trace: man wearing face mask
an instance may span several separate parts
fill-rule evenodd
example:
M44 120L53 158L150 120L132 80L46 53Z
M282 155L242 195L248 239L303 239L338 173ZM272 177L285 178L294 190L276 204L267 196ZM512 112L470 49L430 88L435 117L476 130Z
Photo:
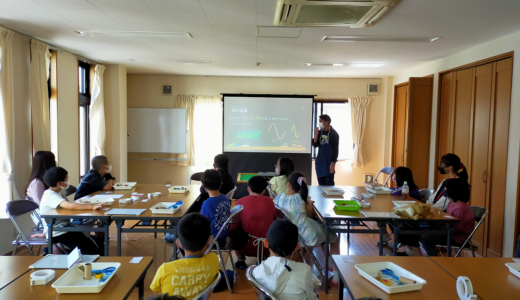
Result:
M82 204L70 202L59 193L69 187L68 176L68 172L64 169L60 167L52 167L44 173L44 183L50 188L44 192L41 199L40 208L41 214L45 214L50 210L60 208L74 210L84 210L89 209L96 210L101 208L105 205L101 204L94 205L92 204ZM71 232L53 231L53 243L61 243L65 245L71 250L78 247L82 254L97 255L102 255L103 251L88 237L81 232ZM69 225L70 221L63 219L58 219L53 227L63 227ZM46 237L48 238L48 228L45 219L42 218L43 226Z
M112 189L114 184L118 181L110 174L112 167L107 157L102 155L93 157L91 162L92 168L82 180L78 187L74 198L75 200L91 194L95 192L103 190L107 191Z
M335 165L337 161L339 145L339 134L330 126L331 120L330 116L326 115L321 115L319 118L319 126L315 130L315 135L312 141L312 145L319 148L315 163L315 167L319 185L322 186L333 186L334 184Z

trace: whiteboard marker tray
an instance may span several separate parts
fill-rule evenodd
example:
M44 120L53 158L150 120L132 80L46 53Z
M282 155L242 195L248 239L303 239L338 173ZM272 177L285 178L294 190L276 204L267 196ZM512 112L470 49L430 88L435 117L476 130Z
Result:
M99 279L95 279L93 275L91 280L84 280L84 272L79 269L79 267L85 265L82 263L75 265L65 273L57 280L51 286L56 289L58 293L97 293L101 292L111 279L114 277L121 265L121 263L92 263L92 270L101 270L110 267L115 267L115 270L104 282L100 283Z
M506 263L505 265L508 267L511 273L520 278L520 263Z
M131 190L136 184L136 182L118 182L112 187L116 190Z
M106 206L114 205L113 204L115 200L113 198L107 197L105 198L82 198L74 201L75 203L84 204L98 204L102 203Z
M412 273L401 267L391 262L378 262L376 263L356 264L354 268L358 269L359 274L378 287L384 291L389 294L397 293L420 290L426 282L425 280ZM385 285L379 281L375 278L380 271L386 269L391 269L396 277L406 277L417 282L414 284L410 284L399 286L390 287Z
M176 206L176 208L167 208L169 207L176 204L177 202L160 202L150 208L153 214L174 214L180 209L183 204L177 205Z
M168 189L169 193L175 194L173 193L181 193L183 194L188 192L190 187L191 186L172 186Z

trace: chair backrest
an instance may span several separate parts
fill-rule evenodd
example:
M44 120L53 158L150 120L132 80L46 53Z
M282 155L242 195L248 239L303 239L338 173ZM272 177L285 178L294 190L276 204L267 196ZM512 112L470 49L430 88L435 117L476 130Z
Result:
M31 212L39 208L38 204L30 200L16 200L14 201L7 202L6 211L9 217L17 217L24 214Z
M422 199L427 200L431 197L431 194L435 191L428 189L422 189L419 191Z
M190 178L190 185L192 180L201 181L203 173L204 172L196 172L198 173L193 173Z
M235 189L233 189L226 194L226 197L230 200L234 199L233 198L233 196L235 192L237 189L236 185L234 188Z
M195 300L208 300L211 296L213 292L214 289L221 279L221 273L219 272L216 276L213 282L209 285L193 298Z
M477 206L470 206L474 214L475 220L478 223L480 223L484 218L488 212L488 211L486 208Z
M256 280L253 275L253 271L256 267L256 265L253 265L248 268L246 272L246 276L252 287L255 292L257 300L276 300L276 297L259 283Z
M377 179L381 173L388 175L389 175L387 179L385 181L383 185L384 186L386 186L388 181L389 181L391 173L392 174L394 170L394 168L392 167L386 167L382 168L374 179L373 183L376 184L377 184Z
M266 188L268 192L270 197L274 199L276 196L270 186L266 186L268 187Z
M76 193L77 189L78 188L72 185L69 185L68 189L64 191L63 190L63 195L66 197L75 193Z
M230 212L230 215L226 221L222 226L219 231L216 237L214 237L214 244L219 242L216 240L218 240L223 231L228 225L228 224L232 224L237 222L240 212L244 209L243 205L238 204L233 207ZM211 252L212 247L208 247L205 254L209 253L210 250Z

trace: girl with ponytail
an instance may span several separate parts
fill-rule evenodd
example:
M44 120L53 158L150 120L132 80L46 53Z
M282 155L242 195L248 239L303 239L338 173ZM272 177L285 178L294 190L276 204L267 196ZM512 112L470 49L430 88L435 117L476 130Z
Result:
M293 223L298 227L299 234L308 246L313 246L323 245L326 239L325 226L314 220L313 202L308 195L309 192L305 176L299 172L293 172L289 177L287 184L287 192L277 195L273 200L275 204L289 219ZM331 255L339 255L339 238L334 234L329 234L330 250ZM331 261L328 266L332 266ZM333 283L338 283L333 280Z
M469 177L466 168L457 155L449 153L441 157L440 165L438 166L438 170L440 174L444 174L449 175L447 179L443 180L435 192L430 197L426 203L432 205L432 207L436 208L443 211L446 211L449 201L446 192L445 187L448 180L455 178L459 178L467 183Z

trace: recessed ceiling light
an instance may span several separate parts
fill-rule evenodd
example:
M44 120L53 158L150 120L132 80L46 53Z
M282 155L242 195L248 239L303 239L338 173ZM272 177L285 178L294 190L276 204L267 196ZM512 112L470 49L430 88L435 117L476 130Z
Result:
M408 36L324 36L322 41L337 42L433 42L439 40L441 37L438 36L434 37Z
M171 60L151 59L130 59L130 61L134 62L138 62L157 63L164 63L183 64L189 65L202 64L211 64L211 61L207 60Z
M356 63L339 63L319 62L313 62L311 63L304 63L304 66L329 66L338 67L342 66L351 67L380 67L386 65L386 63L378 62L374 62L366 63L362 62Z
M143 31L119 31L97 30L90 30L82 31L84 30L75 31L78 35L83 36L103 36L126 37L147 37L170 38L184 38L191 39L192 37L190 33L186 32L165 32Z

